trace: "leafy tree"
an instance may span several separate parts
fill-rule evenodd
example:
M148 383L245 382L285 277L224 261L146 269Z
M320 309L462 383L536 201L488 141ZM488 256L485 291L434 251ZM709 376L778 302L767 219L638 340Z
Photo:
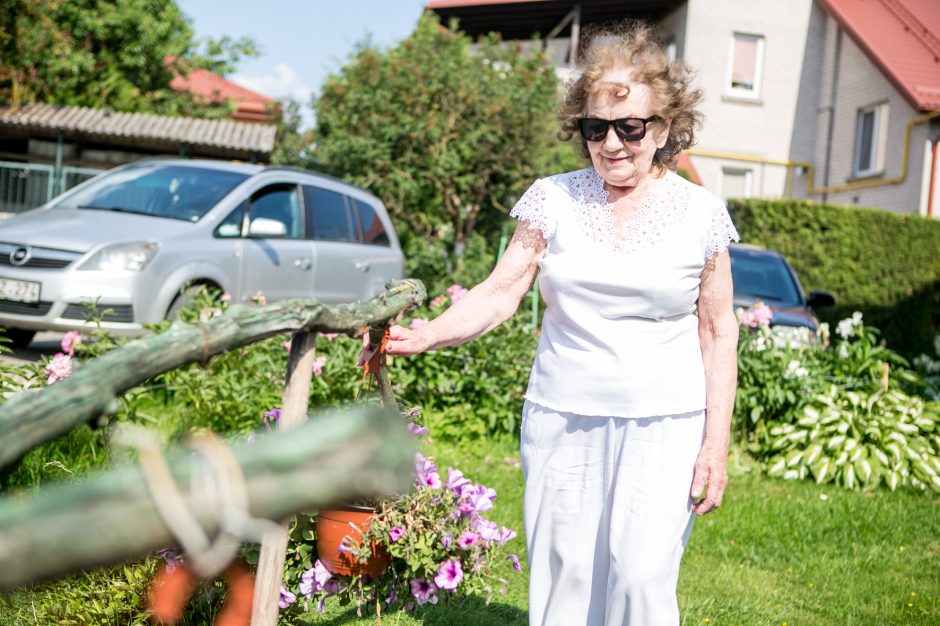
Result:
M496 233L513 202L534 179L578 163L570 146L557 141L553 113L559 82L550 63L541 55L503 43L493 36L474 43L465 35L442 27L434 16L425 14L412 35L386 51L363 45L340 71L328 78L316 103L316 158L334 173L370 189L385 202L407 244L437 245L442 241L459 255L477 231L490 237Z
M220 116L228 113L226 104L212 106L194 102L190 94L175 91L168 86L175 72L185 74L193 68L204 68L222 74L232 71L240 58L258 54L254 44L249 38L235 39L227 37L197 41L189 21L173 0L2 0L3 8L0 20L0 101L16 105L35 101L111 108L121 111L137 111L204 116Z

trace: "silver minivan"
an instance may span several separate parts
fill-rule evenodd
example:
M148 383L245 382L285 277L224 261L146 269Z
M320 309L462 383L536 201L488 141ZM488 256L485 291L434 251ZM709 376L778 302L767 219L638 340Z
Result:
M234 304L263 296L268 302L293 297L314 297L325 303L352 302L370 298L383 290L386 281L403 277L404 257L383 202L366 191L329 176L291 168L184 159L143 160L108 171L55 198L43 206L0 222L0 325L16 347L28 344L37 330L82 330L92 302L99 313L102 327L120 334L139 333L143 324L173 317L187 299L186 288L204 284L225 292Z

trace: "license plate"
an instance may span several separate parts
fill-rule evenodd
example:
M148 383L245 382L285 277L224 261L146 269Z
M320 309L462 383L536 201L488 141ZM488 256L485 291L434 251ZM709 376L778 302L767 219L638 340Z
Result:
M0 278L0 299L29 303L35 303L39 301L40 297L40 293L41 283L9 279L4 278Z

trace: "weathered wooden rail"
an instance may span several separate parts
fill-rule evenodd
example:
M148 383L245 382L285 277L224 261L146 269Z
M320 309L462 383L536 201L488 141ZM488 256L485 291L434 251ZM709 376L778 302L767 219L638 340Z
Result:
M31 449L99 416L116 412L118 408L117 396L151 377L189 363L206 361L216 354L287 332L334 332L361 335L369 326L384 327L392 319L422 302L426 294L422 282L408 280L391 282L386 291L372 300L357 304L325 305L313 299L286 300L263 307L232 306L224 314L196 325L176 324L165 333L138 339L76 368L72 375L39 392L26 392L13 397L0 406L0 468L14 462Z
M87 568L121 562L176 543L176 539L159 514L139 464L123 465L80 481L41 487L22 494L0 498L0 591ZM337 412L327 416L318 416L293 430L258 436L252 443L239 442L230 447L244 475L248 504L246 512L251 516L279 521L298 511L315 509L335 502L407 490L412 480L414 441L398 416L376 406L365 410ZM170 470L189 511L210 538L220 532L220 511L210 498L201 497L198 487L213 471L202 456L180 449L167 457Z

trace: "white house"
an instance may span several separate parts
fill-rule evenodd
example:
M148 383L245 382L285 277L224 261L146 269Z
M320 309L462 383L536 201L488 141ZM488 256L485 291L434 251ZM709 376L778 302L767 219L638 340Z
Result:
M552 59L562 68L571 68L583 43L581 33L586 24L626 17L646 18L658 24L673 54L693 67L705 95L702 109L707 121L689 155L703 185L721 196L790 197L863 205L940 217L940 171L937 152L940 118L940 0L434 0L427 5L445 20L455 16L471 36L497 30L507 39L530 40L540 34Z

